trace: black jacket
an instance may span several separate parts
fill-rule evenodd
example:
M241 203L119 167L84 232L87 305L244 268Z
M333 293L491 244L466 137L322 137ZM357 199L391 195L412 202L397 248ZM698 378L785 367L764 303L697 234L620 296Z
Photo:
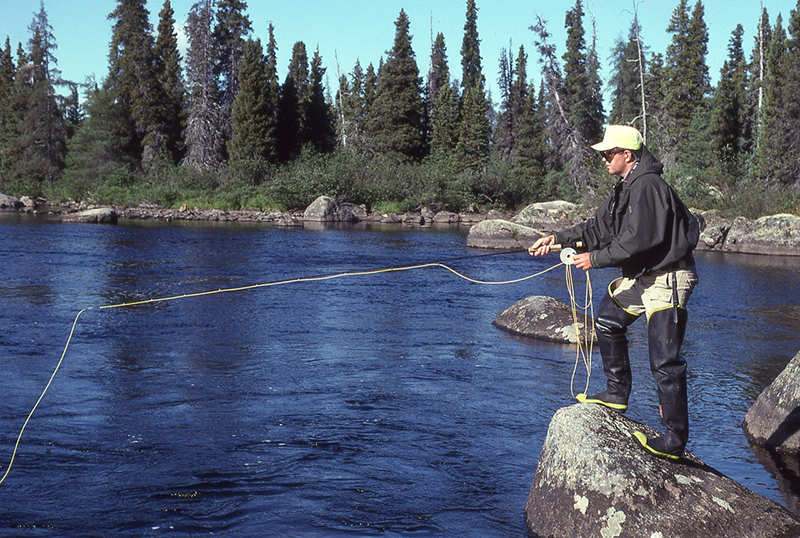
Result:
M642 155L637 166L625 180L620 180L608 198L587 221L555 234L557 243L582 241L591 254L592 267L620 267L624 277L635 278L654 271L668 269L691 253L699 240L699 224L673 190L659 177L664 167L644 146Z

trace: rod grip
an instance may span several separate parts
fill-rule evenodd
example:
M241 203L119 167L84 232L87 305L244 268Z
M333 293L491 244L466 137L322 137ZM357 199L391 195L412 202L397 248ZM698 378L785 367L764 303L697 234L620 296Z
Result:
M551 250L558 251L568 248L580 249L584 246L582 241L578 241L576 242L567 242L560 244L554 244L550 246Z

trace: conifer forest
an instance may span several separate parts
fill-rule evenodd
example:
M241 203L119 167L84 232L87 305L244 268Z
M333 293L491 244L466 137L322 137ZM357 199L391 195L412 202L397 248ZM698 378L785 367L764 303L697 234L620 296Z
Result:
M703 1L678 0L665 29L670 39L666 50L652 50L634 11L610 54L598 52L592 23L579 0L564 15L567 43L555 43L547 27L562 21L530 20L529 44L501 52L497 61L482 61L476 0L466 0L462 41L448 44L439 32L428 51L414 48L407 12L398 10L393 38L380 62L332 68L302 41L280 45L291 54L285 79L279 80L278 48L271 23L265 36L255 35L245 0L199 0L190 8L184 28L178 28L170 0L164 0L154 29L145 0L118 0L112 13L107 76L102 80L64 81L58 68L56 39L43 3L31 22L28 42L0 45L0 193L104 204L151 204L229 209L302 209L322 193L385 212L402 212L426 206L439 210L518 209L529 203L559 198L592 204L607 192L611 180L590 144L601 140L606 123L625 123L639 128L649 147L665 165L665 178L691 206L751 217L777 212L800 213L800 2L786 20L763 9L759 20L745 21L731 29L726 59L714 86L707 65L708 29ZM496 76L500 95L489 96L485 77ZM421 73L416 59L430 54L430 71ZM187 47L179 51L178 32L186 32ZM745 25L755 38L743 40Z

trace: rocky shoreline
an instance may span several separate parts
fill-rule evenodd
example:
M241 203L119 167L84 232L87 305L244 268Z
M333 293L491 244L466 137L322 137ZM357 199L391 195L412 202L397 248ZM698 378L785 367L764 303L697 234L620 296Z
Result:
M369 212L365 206L339 202L327 196L321 196L303 211L268 211L245 210L225 211L214 209L190 208L186 205L176 209L147 204L132 207L96 206L85 203L71 202L56 206L48 206L46 201L25 197L17 198L0 194L0 210L48 215L52 218L70 222L115 223L120 219L171 221L190 221L267 223L281 227L301 227L313 223L367 223L400 224L412 227L427 227L436 225L461 226L470 228L466 246L476 248L499 249L518 249L528 246L544 234L581 221L591 214L590 210L569 202L557 201L532 204L514 216L493 210L481 214L478 210L459 213L422 208L418 211L399 214ZM800 256L800 216L787 214L773 215L752 220L741 217L727 219L714 210L706 211L692 210L701 222L701 235L697 250L770 255Z

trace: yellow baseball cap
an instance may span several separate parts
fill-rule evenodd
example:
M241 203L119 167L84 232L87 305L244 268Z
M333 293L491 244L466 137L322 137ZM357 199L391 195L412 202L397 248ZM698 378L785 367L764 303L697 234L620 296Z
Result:
M592 149L602 152L616 148L633 150L637 150L641 149L643 143L641 134L636 128L624 125L609 125L606 129L604 139L600 142L591 146Z

